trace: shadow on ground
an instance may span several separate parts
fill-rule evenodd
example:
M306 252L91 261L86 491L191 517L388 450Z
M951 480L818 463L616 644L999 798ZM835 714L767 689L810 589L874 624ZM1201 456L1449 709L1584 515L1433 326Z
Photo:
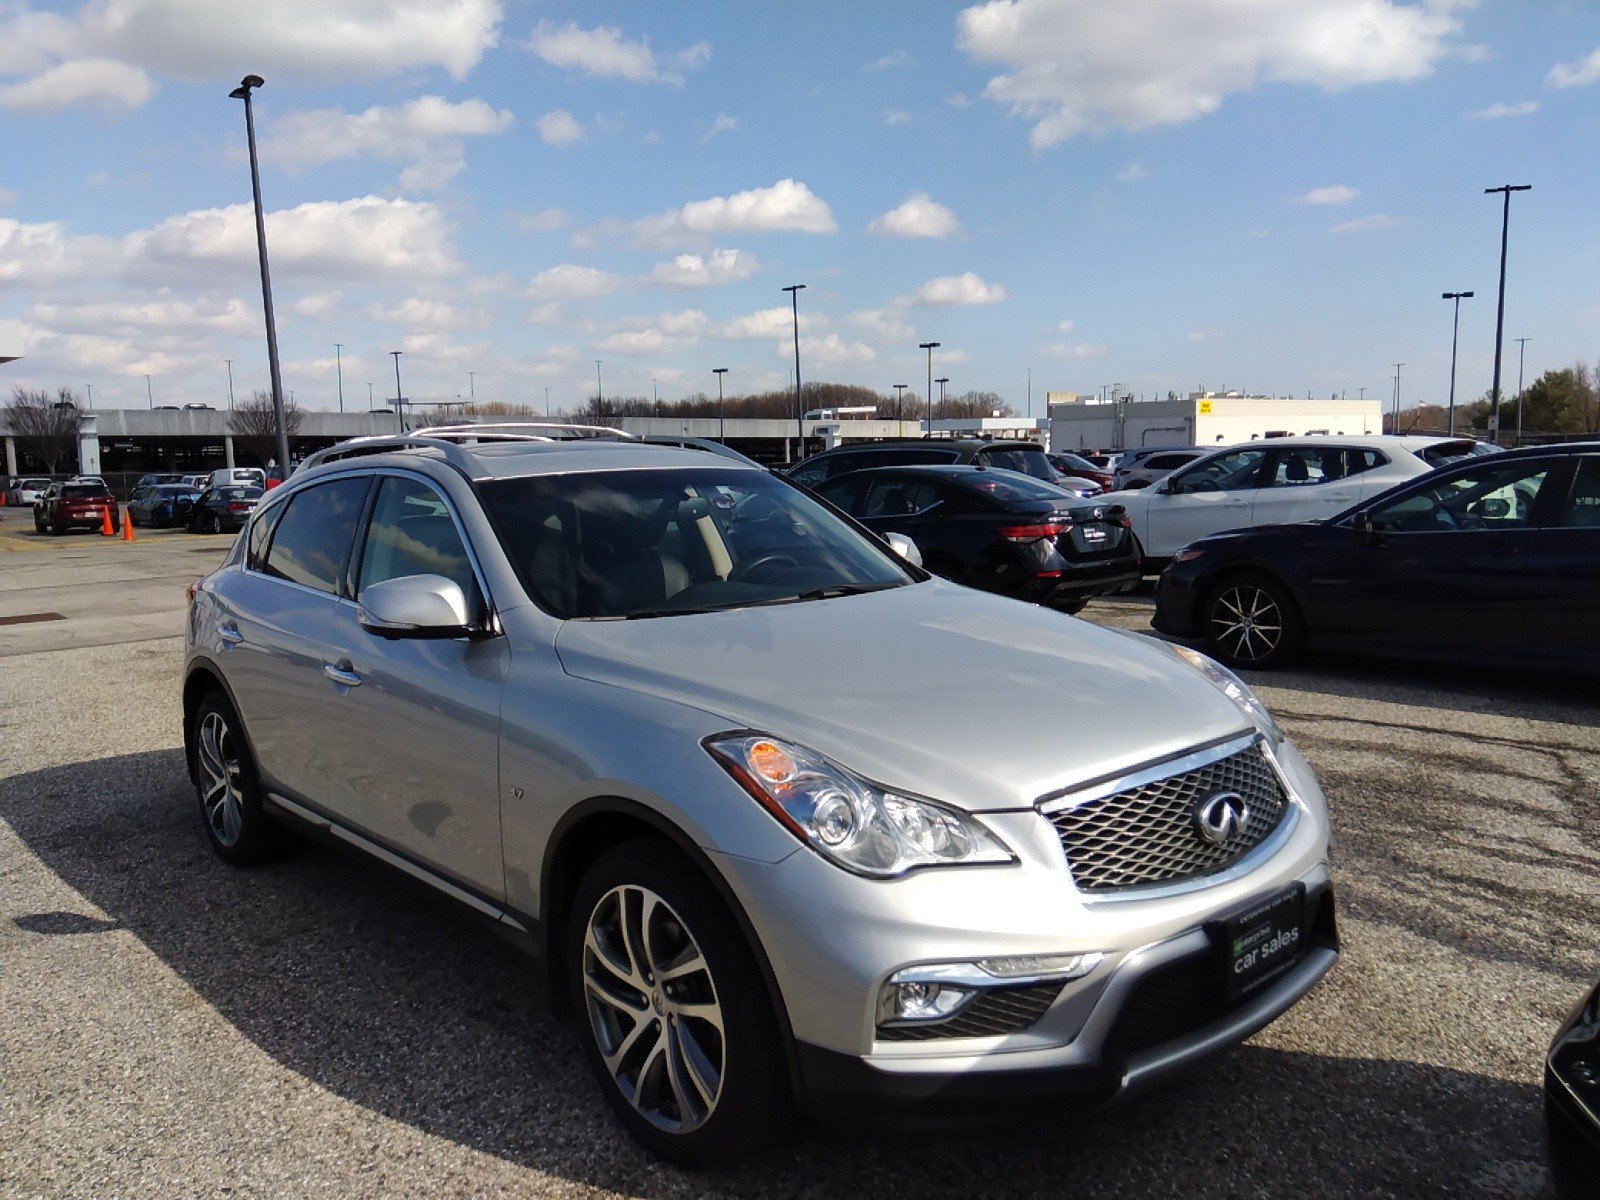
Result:
M927 1197L963 1195L1315 1197L1533 1196L1543 1188L1536 1087L1426 1065L1345 1057L1335 1044L1316 1055L1243 1048L1139 1100L1093 1115L1051 1109L1020 1125L957 1134L808 1129L788 1138L766 1160L735 1171L693 1177L651 1162L612 1127L568 1029L546 1015L535 969L474 919L377 865L311 845L272 867L237 872L214 859L202 839L179 752L163 751L50 768L0 781L0 814L49 868L106 915L14 914L15 924L35 936L94 936L97 926L127 928L233 1026L285 1067L348 1100L465 1146L576 1181L637 1196L861 1195ZM123 780L114 797L101 790L106 779ZM596 1150L595 1129L614 1145Z

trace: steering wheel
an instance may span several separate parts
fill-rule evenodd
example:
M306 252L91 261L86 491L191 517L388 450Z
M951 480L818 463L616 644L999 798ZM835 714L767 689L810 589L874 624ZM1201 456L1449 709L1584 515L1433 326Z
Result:
M729 577L730 581L742 582L761 568L771 565L783 563L795 568L799 565L793 557L785 553L779 552L764 555L737 569Z

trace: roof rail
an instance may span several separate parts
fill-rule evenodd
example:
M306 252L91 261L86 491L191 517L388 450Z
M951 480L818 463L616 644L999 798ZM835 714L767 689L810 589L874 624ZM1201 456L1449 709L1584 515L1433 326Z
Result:
M637 440L634 435L613 427L560 422L517 421L479 424L469 423L431 427L423 431L426 437L492 440L573 440L584 437L624 440ZM539 433L533 431L551 431Z
M406 449L432 449L440 452L445 461L469 479L477 474L476 465L470 455L453 441L422 435L381 435L352 438L311 454L301 462L298 471L347 458Z

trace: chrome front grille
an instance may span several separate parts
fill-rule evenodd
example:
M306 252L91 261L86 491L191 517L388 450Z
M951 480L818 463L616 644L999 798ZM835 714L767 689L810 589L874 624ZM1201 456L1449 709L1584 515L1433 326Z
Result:
M1237 750L1219 749L1218 757L1172 774L1137 782L1075 804L1066 796L1068 806L1047 814L1058 833L1078 889L1091 894L1184 881L1222 872L1259 846L1279 827L1289 809L1289 794L1258 739ZM1196 816L1197 804L1207 797L1228 792L1239 794L1249 808L1242 832L1221 845L1203 838Z

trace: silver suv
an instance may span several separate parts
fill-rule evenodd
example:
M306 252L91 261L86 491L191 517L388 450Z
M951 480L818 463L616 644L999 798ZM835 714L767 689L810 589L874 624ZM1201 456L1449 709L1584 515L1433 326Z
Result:
M207 837L224 860L245 865L278 853L285 824L321 832L408 872L493 921L547 958L553 1004L575 1019L599 1085L624 1125L656 1153L688 1163L718 1162L771 1142L792 1102L831 1113L929 1101L977 1120L1010 1099L1030 1105L1107 1099L1247 1037L1300 999L1337 960L1324 799L1309 768L1244 683L1200 654L935 579L805 490L753 465L693 448L467 427L344 444L319 454L260 504L224 564L193 589L183 687L186 743Z

